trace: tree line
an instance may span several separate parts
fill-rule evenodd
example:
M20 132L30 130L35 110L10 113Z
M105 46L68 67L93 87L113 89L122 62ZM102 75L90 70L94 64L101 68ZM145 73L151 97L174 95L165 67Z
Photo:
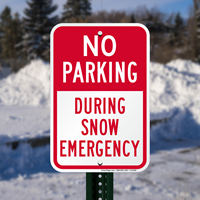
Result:
M165 63L172 59L178 58L189 59L195 61L200 62L200 0L193 0L194 5L191 9L189 17L185 19L178 13L167 14L162 12L155 8L149 9L144 6L142 6L131 12L119 11L110 11L112 12L103 11L92 13L91 4L91 0L67 0L63 6L63 10L60 16L54 14L58 6L51 0L29 0L24 11L24 16L22 19L18 13L12 15L11 10L7 5L0 14L0 59L17 59L15 60L25 59L30 60L40 58L45 61L49 61L50 49L50 31L54 25L65 22L68 23L141 23L147 26L150 32L150 42L151 60L158 62ZM15 66L12 71L17 71L21 66Z
M52 0L29 0L25 9L24 10L24 16L22 19L17 12L14 16L11 14L11 10L7 5L0 15L0 59L25 59L30 60L40 58L45 61L49 61L50 47L50 32L53 27L60 22L83 22L87 16L91 14L91 5L89 0L68 0L65 5L64 3L62 16L59 19L59 16L52 14L57 10L57 5L53 4ZM17 71L20 66L15 67L14 71Z

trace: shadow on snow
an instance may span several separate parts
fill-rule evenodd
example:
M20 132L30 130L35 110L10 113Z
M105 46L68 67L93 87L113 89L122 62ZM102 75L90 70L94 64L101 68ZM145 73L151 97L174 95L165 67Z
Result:
M155 125L151 127L150 140L150 149L151 155L161 150L169 150L180 148L191 148L195 147L200 146L200 124L197 123L189 109L181 110L176 108L173 113L169 119L164 123ZM18 176L22 176L25 178L29 178L31 175L39 173L57 173L52 167L50 163L50 147L48 143L44 146L32 148L30 143L20 143L16 149L12 149L11 146L5 145L0 145L0 180L9 180L13 178L17 178Z

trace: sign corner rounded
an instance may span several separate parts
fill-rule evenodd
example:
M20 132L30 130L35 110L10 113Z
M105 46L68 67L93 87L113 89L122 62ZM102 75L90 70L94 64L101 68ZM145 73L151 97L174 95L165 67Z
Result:
M64 26L64 23L60 23L56 25L51 29L50 35L53 36L56 30L59 28Z
M136 27L137 26L143 29L149 38L150 34L150 33L148 29L145 25L140 23L136 23Z

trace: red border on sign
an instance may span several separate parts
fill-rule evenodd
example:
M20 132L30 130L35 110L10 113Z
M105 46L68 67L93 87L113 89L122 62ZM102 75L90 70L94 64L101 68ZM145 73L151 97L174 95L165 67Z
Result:
M53 156L51 160L56 167L62 171L72 170L118 170L116 169L138 170L144 168L144 166L148 164L147 162L148 160L147 154L149 153L149 149L148 138L149 140L148 132L149 134L148 127L149 129L147 118L148 120L148 104L147 99L149 95L148 94L148 80L146 82L146 92L143 91L143 162L139 165L104 165L100 166L96 165L60 165L57 160L57 92L54 87L53 81L53 76L52 74L51 81L51 86L53 89L53 91L51 90L53 96L51 96L51 101L53 101L53 108L51 108L53 112L53 117L52 115L51 123L53 123L53 135L53 141L51 142L51 146L53 143L53 150L50 151L52 152L53 151ZM149 59L148 61L149 47L148 40L149 34L146 29L142 26L137 24L138 25L132 25L134 28L134 26L138 26L144 30L145 30L146 34L147 39L146 40L147 45L146 48L147 59L146 64L146 78L148 79L148 65ZM51 44L53 41L53 35L56 29L56 28L52 31L51 36ZM53 50L52 48L52 44L51 46L51 57L52 57L54 48ZM117 26L116 24L111 26L119 27L123 26L120 24L118 25ZM83 90L86 91L98 91L94 89L89 89L91 90ZM53 57L51 62L52 68L54 64L53 59ZM128 89L126 90L122 90L125 91L137 91ZM65 24L61 25L57 27L67 26ZM91 27L88 24L84 26L86 26ZM100 25L105 27L105 24ZM105 90L108 91L114 91L112 90ZM97 23L95 26L99 26ZM73 26L77 26L77 23L76 25Z
M78 166L76 165L60 165L57 161L57 114L54 116L56 116L54 119L54 145L54 160L53 160L56 167L60 169L139 169L143 168L146 164L147 160L147 151L146 147L147 145L146 122L146 107L145 96L147 95L143 95L143 110L144 126L143 133L143 160L142 164L138 165L118 165L120 166L114 165L103 165L105 166L89 165ZM54 113L57 113L57 94L54 94Z

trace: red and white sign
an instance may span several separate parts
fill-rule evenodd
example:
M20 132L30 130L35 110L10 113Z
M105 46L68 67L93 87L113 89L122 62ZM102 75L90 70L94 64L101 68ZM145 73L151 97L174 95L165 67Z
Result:
M61 172L84 171L90 172L107 171L142 171L148 166L149 160L149 50L149 33L145 26L138 24L59 24L52 29L51 36L51 164L56 170Z

